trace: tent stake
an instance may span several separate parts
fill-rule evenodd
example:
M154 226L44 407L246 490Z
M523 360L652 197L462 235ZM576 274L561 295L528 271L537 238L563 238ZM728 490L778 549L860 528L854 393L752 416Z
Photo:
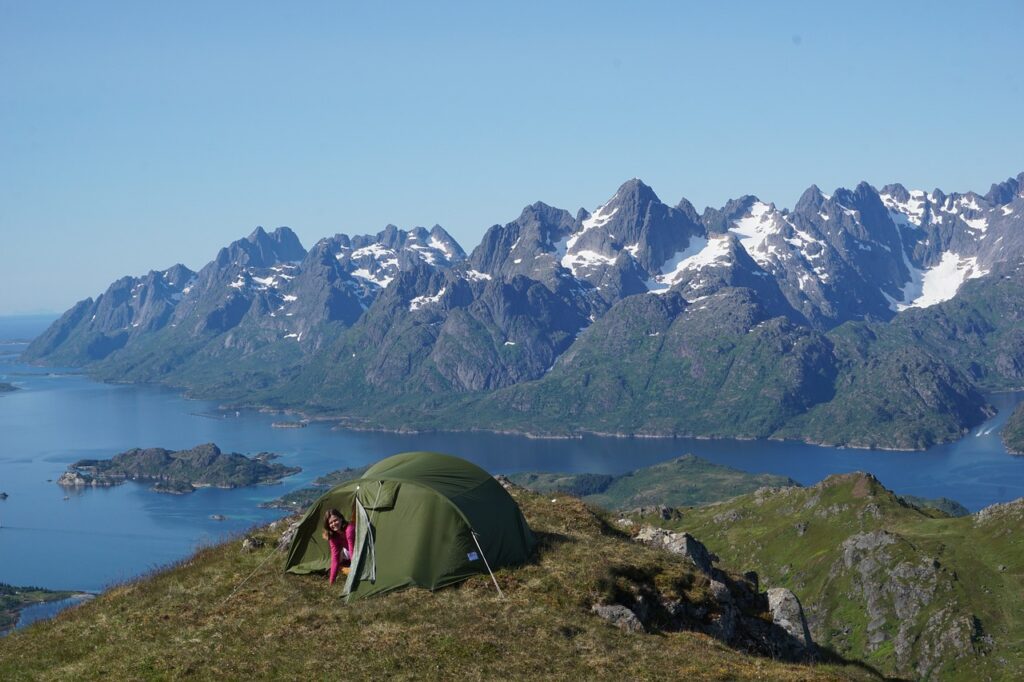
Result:
M476 532L471 529L471 534L488 571L492 579L494 585L498 593L500 598L503 598L503 594L501 588L500 588L479 543Z

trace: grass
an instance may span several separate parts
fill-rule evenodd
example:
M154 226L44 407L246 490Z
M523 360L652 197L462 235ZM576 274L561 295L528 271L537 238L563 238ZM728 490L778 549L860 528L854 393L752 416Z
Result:
M0 680L45 679L309 678L582 679L833 680L866 678L869 674L854 666L786 664L737 652L704 635L687 632L624 633L591 614L589 606L630 585L621 577L633 571L698 603L706 597L707 580L664 552L632 543L581 502L565 496L552 500L518 490L515 494L541 542L534 563L496 572L505 597L499 598L487 576L476 577L456 587L430 592L416 588L346 605L321 576L291 576L280 572L283 556L272 549L277 533L259 531L268 546L252 554L241 551L238 540L203 550L181 564L110 590L89 603L0 640Z

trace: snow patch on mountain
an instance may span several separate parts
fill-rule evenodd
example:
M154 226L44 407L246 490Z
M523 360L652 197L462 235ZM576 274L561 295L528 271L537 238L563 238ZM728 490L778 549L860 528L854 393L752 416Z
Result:
M760 265L764 266L772 260L772 256L781 257L780 253L767 242L768 237L781 231L782 227L782 220L778 213L772 205L759 201L752 204L748 213L734 222L728 231L736 235L745 251Z
M891 194L883 193L879 195L883 204L889 211L891 217L897 225L912 225L916 227L921 227L925 221L926 208L929 202L927 193L922 190L912 190L908 192L909 198L905 201L900 201Z
M683 273L689 270L698 270L706 266L727 261L731 258L729 247L729 238L725 235L718 235L707 239L700 237L692 237L687 248L676 254L663 265L660 272L645 283L649 293L661 294L667 292L678 280Z
M490 274L470 269L464 273L464 279L471 281L487 281L492 280L492 276Z
M415 297L410 301L409 308L410 311L415 311L429 304L433 304L438 303L446 292L446 287L442 287L435 296L430 296L424 295Z
M987 275L988 271L978 267L977 257L964 257L952 252L945 252L939 263L925 270L914 267L904 255L905 262L911 275L910 281L903 287L901 301L886 295L892 309L898 312L912 307L925 308L952 299L965 281Z

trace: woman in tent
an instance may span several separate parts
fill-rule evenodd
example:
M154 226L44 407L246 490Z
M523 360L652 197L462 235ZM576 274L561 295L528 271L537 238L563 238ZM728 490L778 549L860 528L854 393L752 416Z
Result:
M343 568L349 566L352 558L355 539L355 528L354 523L348 523L339 510L332 508L327 511L324 516L324 531L323 536L329 543L331 559L329 574L329 583L333 585L338 574L349 572Z

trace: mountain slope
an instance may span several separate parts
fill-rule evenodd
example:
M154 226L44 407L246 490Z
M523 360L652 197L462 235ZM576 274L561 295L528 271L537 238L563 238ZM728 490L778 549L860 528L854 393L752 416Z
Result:
M1024 520L1024 499L959 518L937 517L906 504L865 473L833 476L809 488L768 488L721 503L685 512L680 520L667 525L694 533L727 563L743 560L758 572L764 585L789 587L801 598L814 639L842 655L864 661L887 674L908 675L916 679L1006 679L1024 666L1024 619L1019 608L1019 596L1024 588L1024 543L1016 531Z

